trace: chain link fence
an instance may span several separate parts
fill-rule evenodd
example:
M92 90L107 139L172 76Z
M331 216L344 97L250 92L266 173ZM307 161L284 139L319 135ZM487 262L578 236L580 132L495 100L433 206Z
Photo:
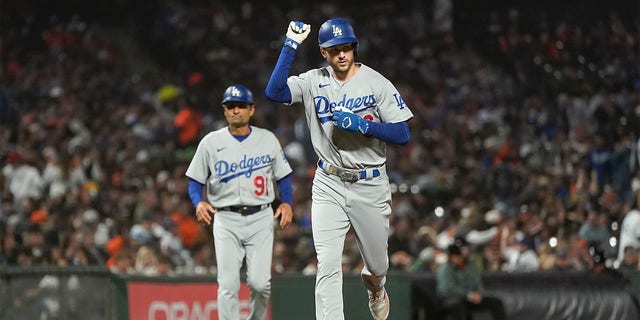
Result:
M3 267L0 271L0 320L33 320L76 319L93 320L116 319L114 306L111 273L106 268L45 268L15 269Z

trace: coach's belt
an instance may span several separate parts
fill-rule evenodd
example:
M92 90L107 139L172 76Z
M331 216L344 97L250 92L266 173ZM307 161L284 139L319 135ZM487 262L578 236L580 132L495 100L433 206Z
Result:
M349 182L355 182L361 179L369 179L380 176L380 169L374 168L359 170L347 169L336 166L328 163L320 159L318 162L318 167L322 169L325 173L338 176L342 181Z
M231 206L219 208L217 209L224 211L236 212L244 216L251 215L255 213L259 212L267 208L270 204L262 204L264 205L250 206Z

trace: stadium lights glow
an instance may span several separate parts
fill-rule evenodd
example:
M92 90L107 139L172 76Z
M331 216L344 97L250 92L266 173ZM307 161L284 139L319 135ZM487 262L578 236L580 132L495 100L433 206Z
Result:
M618 229L618 222L615 221L611 223L611 230L613 231L617 231Z
M616 247L617 245L617 241L616 237L610 237L609 242L610 246L612 247Z
M434 213L437 217L442 217L444 214L444 210L443 208L439 206L440 207L435 208Z

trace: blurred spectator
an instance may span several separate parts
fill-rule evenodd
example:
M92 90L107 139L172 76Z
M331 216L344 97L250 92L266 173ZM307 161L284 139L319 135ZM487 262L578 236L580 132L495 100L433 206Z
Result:
M388 241L388 250L390 258L390 268L395 269L409 271L415 258L413 255L414 250L411 243L412 236L411 231L411 220L407 217L399 216L392 220L392 229Z
M547 270L551 269L554 265L556 261L556 256L553 249L549 244L542 244L538 250L538 255L540 263L540 267L539 265L540 270Z
M592 246L588 249L593 260L592 265L589 271L588 275L594 279L607 282L618 284L622 286L626 286L626 281L622 273L615 269L611 267L609 262L604 252L600 249Z
M170 218L168 216L163 224L164 231L160 237L159 242L160 253L170 258L172 262L178 265L184 265L186 257L189 255L183 246L183 242L180 237L178 224Z
M580 270L576 266L574 262L569 255L568 249L564 247L560 247L555 250L554 260L553 258L553 265L548 270L561 271L573 271Z
M477 248L480 248L494 238L498 233L498 227L494 226L500 221L500 212L492 210L482 214L476 206L475 203L469 207L465 207L462 211L463 219L458 225L456 232L456 238L464 238L467 243Z
M192 263L185 266L184 273L188 274L199 275L213 275L217 274L217 270L215 260L215 256L213 248L210 244L204 243L200 243L193 248L192 249Z
M503 271L503 267L505 263L505 259L500 249L499 244L490 244L485 246L483 251L481 267L482 271Z
M26 249L30 256L30 260L35 264L42 264L46 265L51 263L50 259L51 249L50 245L46 243L45 238L44 232L42 230L41 226L35 224L30 226L28 230L25 232L24 241L24 249Z
M170 257L164 254L162 254L158 257L157 270L157 276L172 276L176 273L174 273L174 268L173 263Z
M436 260L437 250L436 252L437 236L435 228L429 223L425 223L416 230L412 240L413 245L415 248L414 250L418 251L417 256L411 267L411 271L417 272L424 271L430 272L435 271L437 265Z
M116 254L115 258L115 262L111 268L110 267L111 272L124 275L137 273L134 267L134 262L129 251L127 250L121 250Z
M37 167L30 163L31 159L26 159L24 154L17 152L10 152L7 158L8 162L2 169L2 172L5 178L7 188L14 200L14 204L19 211L22 207L23 201L27 199L38 200L42 195L44 184L41 174Z
M411 266L410 271L417 272L434 272L437 268L436 257L436 253L434 247L426 247L421 250L417 257Z
M16 240L17 235L11 230L7 228L6 232L2 234L0 254L0 262L4 265L16 265L18 252L22 249L20 243Z
M308 259L309 262L308 263L301 271L302 274L307 276L314 275L317 273L317 267L318 269L317 262L318 264L317 259L314 254L312 258Z
M47 193L47 197L56 201L66 194L67 190L64 169L60 161L57 151L52 147L45 147L42 152L46 163L42 172L43 188Z
M609 140L609 144L601 134L596 134L593 145L588 154L588 163L595 176L595 180L600 190L607 184L611 183L612 171L611 159L613 151ZM593 116L600 120L597 116L597 110Z
M87 264L94 265L106 265L107 258L107 254L103 246L96 244L95 239L96 234L91 230L87 230L86 232L82 232L82 248L86 253Z
M184 148L189 146L193 147L197 145L198 139L202 125L202 114L195 108L189 105L185 105L176 115L174 119L174 125L177 130L177 140L180 147Z
M465 320L471 318L471 313L475 310L489 310L494 320L506 319L502 302L497 298L485 295L479 271L471 264L467 263L467 255L462 247L457 244L452 244L447 249L448 261L439 267L436 273L437 285L437 291L448 319Z
M576 266L577 270L587 270L591 268L593 264L593 252L592 250L593 246L581 239L577 235L571 237L569 241L569 246L570 254L573 259ZM596 248L604 252L601 245L594 248Z
M608 223L606 215L599 213L596 209L592 209L588 211L586 220L585 221L580 228L578 232L579 237L586 241L587 243L596 244L600 244L607 243L610 237L610 233L608 227Z
M157 240L157 234L156 232L159 228L155 226L155 223L153 219L153 213L148 212L143 215L141 222L133 225L129 233L131 238L136 245L149 245L154 244Z
M626 282L626 287L635 301L637 306L640 306L640 250L632 246L626 246L624 250L624 256L622 262L617 269L624 277Z
M192 211L193 210L192 205L189 201L181 200L175 211L171 215L171 219L177 223L179 236L181 237L183 247L189 248L197 242L204 232L202 226L196 221L195 216Z
M274 241L273 258L273 264L272 268L275 273L285 273L292 272L292 270L296 269L296 262L293 258L293 251L288 248L285 242L281 241Z
M528 272L540 270L540 264L533 240L530 236L522 235L516 235L517 239L515 243L504 251L506 258L506 266L504 266L504 270L518 272Z
M143 245L144 246L140 246L136 253L134 263L134 268L136 273L141 275L148 276L153 276L157 275L158 271L158 255L152 247Z

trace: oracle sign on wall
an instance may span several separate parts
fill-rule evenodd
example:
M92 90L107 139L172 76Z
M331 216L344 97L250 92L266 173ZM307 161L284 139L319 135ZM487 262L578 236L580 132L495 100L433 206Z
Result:
M164 283L142 282L127 282L129 313L129 319L142 320L218 320L218 311L217 297L218 283ZM250 289L244 282L239 290L240 319L247 319L250 312L249 305ZM267 319L270 319L270 310L268 310Z

